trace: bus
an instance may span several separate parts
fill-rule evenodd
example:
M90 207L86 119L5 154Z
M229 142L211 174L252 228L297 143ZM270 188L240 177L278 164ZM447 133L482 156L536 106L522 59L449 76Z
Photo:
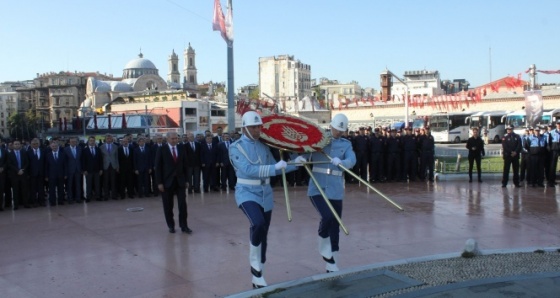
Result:
M421 129L427 127L429 122L428 121L429 117L427 116L423 116L425 117L419 117L415 118L412 122L412 127L414 131L417 129Z
M431 131L435 142L440 143L448 143L450 142L459 143L467 140L469 136L469 116L471 116L472 112L464 112L446 113L440 113L432 114L429 119Z
M509 113L509 111L489 111L485 112L478 112L471 115L469 120L470 126L469 136L472 136L472 128L479 128L479 132L481 137L485 137L489 141L496 143L500 143L502 138L505 133L505 124L503 121L503 117Z
M519 135L523 135L525 131L525 127L527 126L526 121L526 111L524 110L518 110L520 111L515 111L509 113L503 117L503 121L506 126L506 127L512 125L514 126L514 133L518 134Z

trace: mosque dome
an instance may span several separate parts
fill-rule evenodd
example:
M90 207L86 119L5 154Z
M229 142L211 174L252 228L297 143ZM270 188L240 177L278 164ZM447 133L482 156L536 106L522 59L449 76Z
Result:
M123 72L123 79L138 78L143 75L150 74L159 75L158 70L154 64L149 59L143 58L143 54L141 52L137 58L130 61L125 65Z

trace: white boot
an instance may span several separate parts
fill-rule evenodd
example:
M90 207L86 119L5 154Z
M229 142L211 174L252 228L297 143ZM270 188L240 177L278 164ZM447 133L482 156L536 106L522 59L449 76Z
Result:
M326 268L327 272L339 271L338 266L337 268L336 262L333 256L332 248L330 240L330 237L323 238L319 236L318 239L319 247L319 251L323 258L326 263Z
M252 278L253 288L259 288L267 286L266 282L262 275L262 270L263 264L261 263L262 249L261 245L256 246L250 245L250 252L249 259L251 267Z

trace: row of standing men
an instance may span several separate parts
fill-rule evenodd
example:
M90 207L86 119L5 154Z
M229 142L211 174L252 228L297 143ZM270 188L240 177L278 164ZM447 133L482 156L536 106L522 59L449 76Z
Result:
M17 140L0 147L0 211L10 207L16 210L21 206L28 208L50 205L59 205L103 200L155 196L160 195L156 184L154 167L157 149L165 144L165 138L159 133L152 140L141 136L131 143L131 136L127 135L117 144L112 134L107 134L103 143L98 144L94 137L89 137L87 143L79 143L75 136L65 142L56 138L42 145L39 139L33 139L27 147ZM236 178L228 157L228 149L232 141L227 132L219 135L207 134L203 143L195 139L193 134L185 134L182 141L178 146L178 150L185 150L190 193L197 193L230 189L234 190Z

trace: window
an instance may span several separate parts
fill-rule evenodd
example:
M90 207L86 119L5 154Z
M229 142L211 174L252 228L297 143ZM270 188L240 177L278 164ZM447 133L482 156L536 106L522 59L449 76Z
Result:
M185 116L196 116L196 108L185 108Z
M220 116L225 117L226 115L226 111L224 110L211 110L211 116Z

